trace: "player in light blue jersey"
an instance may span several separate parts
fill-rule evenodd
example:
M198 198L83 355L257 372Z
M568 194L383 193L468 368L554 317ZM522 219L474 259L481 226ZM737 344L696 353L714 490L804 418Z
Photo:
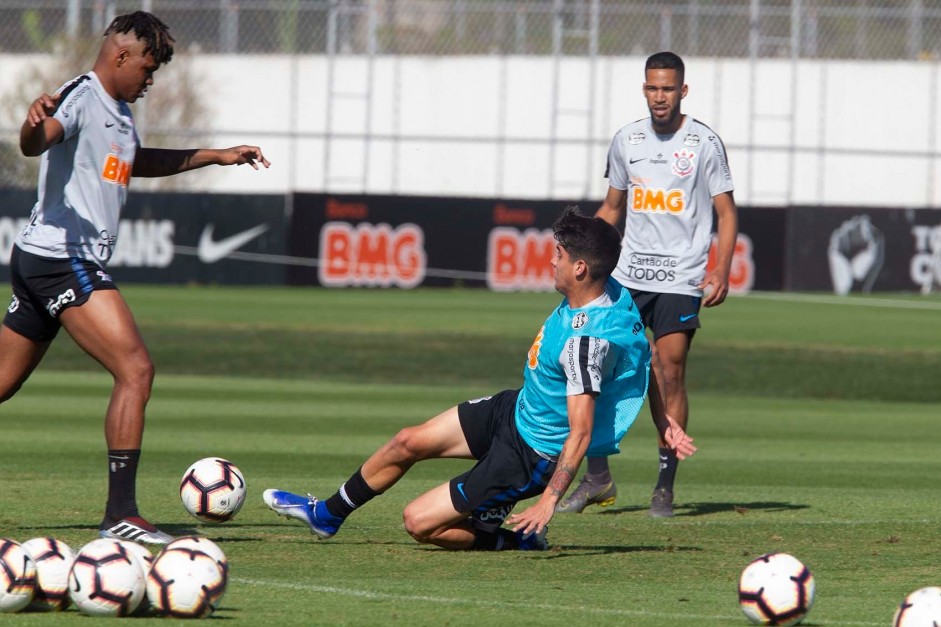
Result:
M114 385L105 420L109 475L108 498L100 528L101 536L162 545L173 539L139 515L136 497L136 477L144 426L144 410L151 393L154 367L133 316L106 268L118 239L118 228L130 178L167 176L209 165L270 165L258 147L173 150L141 147L129 104L142 97L153 82L154 73L172 58L174 41L166 25L150 13L140 11L116 17L104 33L104 40L92 70L64 84L55 94L41 94L29 107L20 135L21 152L28 157L41 156L37 198L28 226L17 237L11 256L12 298L0 330L0 403L12 398L38 365L61 327L113 376Z
M683 59L670 51L651 55L646 62L643 91L651 115L621 128L612 141L607 164L608 192L596 215L614 225L624 224L622 253L612 277L628 288L654 341L656 362L663 367L656 369L668 412L686 430L689 412L685 378L687 358L694 334L700 326L700 308L720 305L728 294L730 269L737 233L737 217L732 180L724 144L710 127L681 112L681 102L687 92ZM575 513L592 504L612 505L617 490L605 457L589 455L586 474L573 492L560 503L558 511ZM650 516L672 517L677 458L661 440L659 477L651 498ZM707 273L707 261L713 237L713 212L717 217L716 267Z
M416 498L404 510L405 529L417 541L455 550L545 550L545 529L585 455L612 455L643 405L647 390L650 349L640 317L627 289L609 278L621 250L617 229L600 219L580 215L576 208L568 208L553 226L557 249L552 262L556 288L565 298L548 316L528 353L521 390L506 390L493 396L464 402L417 426L405 428L380 448L327 501L270 488L263 493L264 502L278 514L303 521L320 538L331 538L353 511L393 486L417 461L434 458L460 458L477 460L471 469ZM656 429L682 459L697 449L676 422L664 413L659 391L652 384L650 397ZM519 514L509 515L518 501L538 496L538 500ZM514 528L503 528L504 520Z

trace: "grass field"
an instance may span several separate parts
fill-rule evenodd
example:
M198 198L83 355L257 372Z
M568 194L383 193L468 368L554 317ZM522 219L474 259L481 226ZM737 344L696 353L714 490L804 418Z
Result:
M611 460L619 491L615 506L552 519L549 550L543 553L453 553L417 545L401 528L401 510L409 500L466 468L467 461L433 461L419 464L392 490L353 515L336 539L319 542L301 526L272 515L261 502L261 490L274 486L328 497L372 450L397 430L467 398L519 385L525 351L556 298L553 294L496 294L479 290L317 290L125 287L158 369L138 484L142 512L171 533L199 532L218 542L232 563L229 590L215 617L252 625L482 625L745 625L734 594L739 571L753 558L767 551L789 551L805 561L817 578L817 601L806 625L887 625L901 596L919 587L941 584L939 421L941 417L941 300L910 297L856 298L768 295L733 298L719 309L703 313L705 328L696 339L690 365L692 430L701 451L679 470L676 518L651 520L645 512L656 474L655 436L646 410L622 445L623 454ZM51 534L77 547L94 538L106 490L102 418L111 381L63 335L20 394L0 409L0 535L20 540ZM248 480L249 500L235 520L220 526L203 526L183 512L177 493L178 480L190 462L208 455L226 456L240 466ZM90 623L73 609L61 615L24 614L0 618L10 625Z

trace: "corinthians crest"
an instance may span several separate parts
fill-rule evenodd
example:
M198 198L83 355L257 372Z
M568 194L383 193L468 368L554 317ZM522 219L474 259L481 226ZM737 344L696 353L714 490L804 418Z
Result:
M674 153L675 160L672 166L672 170L677 176L686 177L690 175L694 170L694 164L693 162L696 156L695 153L683 149Z

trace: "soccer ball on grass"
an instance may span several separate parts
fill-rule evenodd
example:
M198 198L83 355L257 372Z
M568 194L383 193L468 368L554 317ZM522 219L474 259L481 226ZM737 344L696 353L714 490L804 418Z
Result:
M29 606L29 610L42 611L63 611L70 605L68 576L76 553L65 543L52 537L38 537L25 542L21 545L30 555L36 567L37 582L36 593Z
M191 465L184 474L180 486L180 494L185 510L201 521L211 523L221 523L229 520L236 515L244 502L246 491L244 477L238 468L230 461L216 457L208 457L200 460Z
M936 627L941 624L941 587L925 587L911 593L902 601L895 613L892 624L893 627Z
M35 565L30 555L18 542L5 538L0 538L0 612L16 612L26 607L34 597L37 584Z
M76 556L69 575L69 593L71 599L82 613L91 616L128 616L137 609L145 594L144 574L139 560L126 546L124 541L109 539L98 539L85 545Z
M812 573L802 562L793 556L785 553L771 553L762 556L751 562L742 572L739 584L739 600L741 608L751 623L762 625L796 625L806 616L812 605L815 592L815 582Z
M212 614L224 593L227 582L227 576L215 558L202 551L182 547L172 548L169 544L155 559L147 578L147 595L153 609L159 616L182 618L202 618Z

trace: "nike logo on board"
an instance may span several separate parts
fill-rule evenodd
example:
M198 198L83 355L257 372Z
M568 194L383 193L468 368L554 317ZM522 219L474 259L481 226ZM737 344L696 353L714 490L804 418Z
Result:
M213 240L214 225L210 223L206 225L200 237L196 254L201 262L209 264L219 261L268 230L268 224L261 224L247 230L219 240Z

